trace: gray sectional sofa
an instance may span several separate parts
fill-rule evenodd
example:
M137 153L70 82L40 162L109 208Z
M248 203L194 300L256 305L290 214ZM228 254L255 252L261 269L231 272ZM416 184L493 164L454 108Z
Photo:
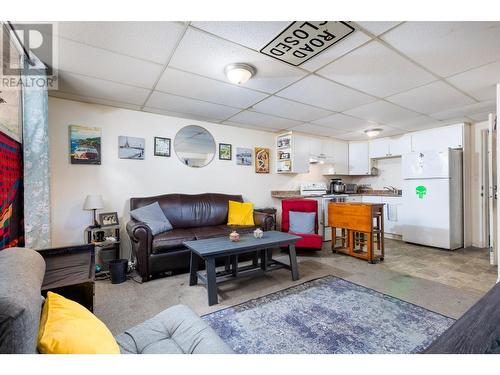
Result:
M11 248L0 251L0 354L28 354L37 353L36 349L40 315L44 301L41 294L41 288L45 272L45 262L42 256L34 250L23 248ZM233 353L230 347L222 341L210 327L188 307L183 305L178 305L167 309L154 317L136 326L129 329L124 333L115 337L123 354L170 354Z

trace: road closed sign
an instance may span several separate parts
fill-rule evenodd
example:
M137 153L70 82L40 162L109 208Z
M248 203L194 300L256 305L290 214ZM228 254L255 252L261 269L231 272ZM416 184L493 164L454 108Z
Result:
M341 40L356 30L353 27L345 22L339 21L295 21L264 47L259 52L295 66L298 66Z

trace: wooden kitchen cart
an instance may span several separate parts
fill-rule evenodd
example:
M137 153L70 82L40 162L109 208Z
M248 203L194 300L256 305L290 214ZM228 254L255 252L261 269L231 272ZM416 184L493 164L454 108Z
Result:
M384 222L383 218L384 204L380 203L359 203L355 202L343 203L328 203L328 226L332 227L332 251L339 252L374 263L378 261L383 261L385 252L384 243ZM341 229L341 235L337 236L337 229ZM340 246L336 245L340 241Z

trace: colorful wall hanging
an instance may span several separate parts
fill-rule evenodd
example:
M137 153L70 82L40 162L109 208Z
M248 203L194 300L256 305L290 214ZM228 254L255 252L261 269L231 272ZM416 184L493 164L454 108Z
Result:
M17 246L24 246L23 200L22 165L22 148L20 144L0 131L0 250L5 248Z

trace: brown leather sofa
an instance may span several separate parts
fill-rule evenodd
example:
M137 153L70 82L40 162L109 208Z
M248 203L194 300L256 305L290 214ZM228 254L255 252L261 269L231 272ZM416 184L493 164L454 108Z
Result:
M130 210L158 202L174 229L154 236L148 226L144 223L132 220L128 222L126 228L132 244L132 250L137 260L137 270L143 281L149 280L153 275L169 271L188 270L190 261L190 251L182 243L189 240L195 240L221 236L228 236L233 227L227 226L228 210L228 200L243 202L242 195L231 195L210 193L196 195L178 194L169 194L149 197L135 198L130 199ZM259 227L264 231L274 229L274 219L272 215L260 212L254 212L254 218L255 226L241 227L236 227L237 233L248 233Z

